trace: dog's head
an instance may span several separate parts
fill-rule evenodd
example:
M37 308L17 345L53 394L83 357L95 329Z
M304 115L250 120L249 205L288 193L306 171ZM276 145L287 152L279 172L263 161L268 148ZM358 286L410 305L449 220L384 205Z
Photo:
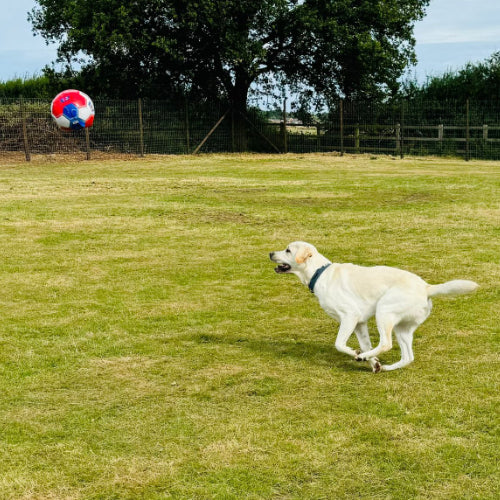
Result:
M300 241L296 241L289 244L285 250L272 252L270 254L270 259L279 265L275 268L276 273L283 274L292 273L297 275L306 284L314 271L327 260L320 254L314 246L308 243Z

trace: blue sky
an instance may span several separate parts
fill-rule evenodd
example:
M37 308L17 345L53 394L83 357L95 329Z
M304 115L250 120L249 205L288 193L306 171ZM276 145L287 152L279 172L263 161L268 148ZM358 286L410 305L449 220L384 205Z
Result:
M431 0L425 19L415 25L415 33L417 41L416 51L419 62L417 66L410 70L410 77L416 77L421 83L429 76L438 76L449 70L459 69L469 62L476 62L484 60L500 49L500 0ZM53 61L56 55L55 45L47 46L40 36L33 37L30 24L27 20L27 14L35 5L35 0L0 0L0 81L6 81L18 77L22 78L40 74L43 67Z
M468 62L478 62L487 59L495 52L500 51L500 0L431 0L426 17L416 24L414 33L417 41L416 51L419 62L413 71L419 81L424 81L429 76L438 76L449 70L456 70L461 68Z

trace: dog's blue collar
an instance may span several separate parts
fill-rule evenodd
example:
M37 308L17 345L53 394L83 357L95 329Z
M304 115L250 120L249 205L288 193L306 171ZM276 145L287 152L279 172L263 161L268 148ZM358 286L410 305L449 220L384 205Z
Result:
M311 292L314 293L314 288L316 284L316 283L322 274L331 264L332 263L329 263L317 269L313 275L310 281L308 286Z

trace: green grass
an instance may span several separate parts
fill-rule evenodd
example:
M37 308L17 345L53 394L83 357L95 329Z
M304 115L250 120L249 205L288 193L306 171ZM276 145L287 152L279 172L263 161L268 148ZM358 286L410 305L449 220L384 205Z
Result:
M435 159L397 159L370 156L217 156L159 157L126 161L4 163L0 168L0 316L0 499L355 499L499 499L498 439L499 163ZM276 276L267 254L298 238L309 241L333 261L393 265L413 271L434 284L458 277L477 281L482 286L475 295L435 299L433 315L415 332L415 362L403 370L378 375L334 350L335 323L320 309L315 298L294 276ZM399 359L398 346L382 358L386 364Z

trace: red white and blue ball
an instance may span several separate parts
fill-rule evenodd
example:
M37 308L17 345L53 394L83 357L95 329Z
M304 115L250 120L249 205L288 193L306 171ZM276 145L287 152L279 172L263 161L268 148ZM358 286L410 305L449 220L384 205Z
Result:
M51 114L58 127L64 130L77 130L92 126L94 120L95 112L93 103L89 96L79 90L69 89L58 94L53 100L51 104Z

